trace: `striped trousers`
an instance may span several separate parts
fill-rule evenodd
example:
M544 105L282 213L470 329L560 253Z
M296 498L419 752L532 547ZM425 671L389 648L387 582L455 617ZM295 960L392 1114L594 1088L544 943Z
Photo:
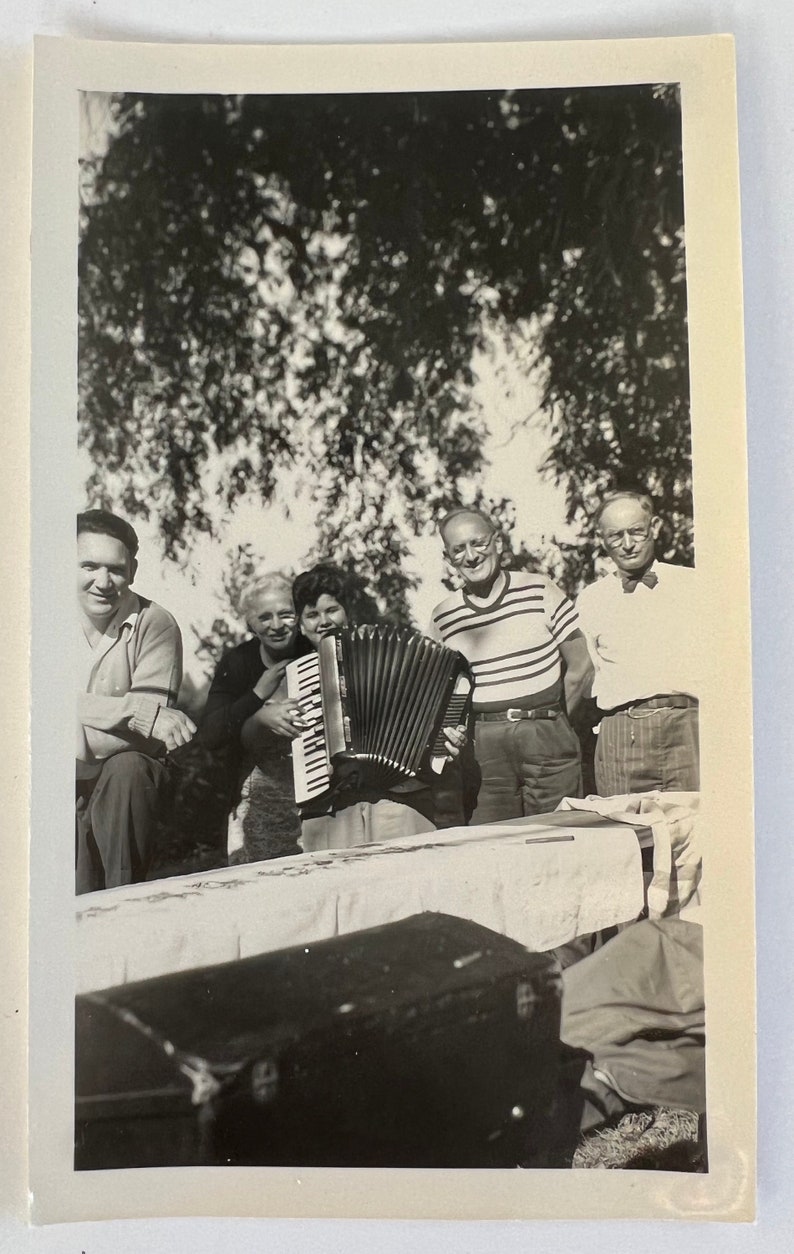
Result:
M602 716L595 752L595 773L597 793L602 797L650 791L699 791L699 777L698 709L694 706L687 708L670 708L623 710Z

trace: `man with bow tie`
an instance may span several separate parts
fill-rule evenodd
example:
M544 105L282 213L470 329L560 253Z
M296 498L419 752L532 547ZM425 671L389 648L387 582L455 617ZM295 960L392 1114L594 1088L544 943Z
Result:
M601 719L595 758L596 785L599 795L608 796L648 791L698 791L699 783L697 672L693 644L698 642L698 616L695 602L697 583L695 570L656 561L655 547L661 523L647 494L621 491L606 497L596 518L597 532L615 569L580 592L576 608L594 667L592 689Z

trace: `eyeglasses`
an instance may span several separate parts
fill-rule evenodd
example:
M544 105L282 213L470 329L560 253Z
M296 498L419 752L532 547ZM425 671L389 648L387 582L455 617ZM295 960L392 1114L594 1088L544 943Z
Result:
M619 547L623 542L625 536L632 542L641 542L647 540L650 535L650 529L642 527L633 527L618 531L612 531L608 532L603 535L603 540L606 546L610 548L614 548Z
M283 623L287 625L293 625L296 621L297 617L295 613L286 611L259 616L257 620L262 628L269 627L274 625L274 623Z
M448 552L449 560L454 564L458 564L464 560L469 549L473 550L477 555L483 555L487 552L493 541L494 535L489 536L489 537L477 540L472 540L463 545L459 545Z

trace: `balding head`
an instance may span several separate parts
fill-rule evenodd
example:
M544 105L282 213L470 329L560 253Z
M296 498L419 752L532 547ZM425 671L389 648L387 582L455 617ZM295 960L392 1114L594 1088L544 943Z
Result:
M501 571L502 537L487 514L475 507L462 507L449 512L439 523L439 530L443 539L446 556L461 576L467 588L479 595L487 595Z
M595 524L598 531L602 530L601 524L604 512L614 504L622 501L635 502L650 521L654 516L654 509L651 497L644 493L629 491L611 492L603 498L595 519Z
M482 510L477 507L469 507L461 506L451 510L438 522L438 529L445 544L447 531L450 525L458 518L470 518L478 520L487 528L491 534L496 533L498 529L491 518Z

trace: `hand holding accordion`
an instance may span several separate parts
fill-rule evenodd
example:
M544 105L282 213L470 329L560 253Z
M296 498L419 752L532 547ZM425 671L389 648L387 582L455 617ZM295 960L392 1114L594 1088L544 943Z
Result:
M287 667L288 695L300 701L302 717L311 726L294 740L292 746L296 799L300 805L326 792L386 791L411 778L428 780L443 767L449 755L443 731L466 722L471 701L472 679L464 656L410 629L392 626L366 625L343 628L321 640L318 653L298 659Z

